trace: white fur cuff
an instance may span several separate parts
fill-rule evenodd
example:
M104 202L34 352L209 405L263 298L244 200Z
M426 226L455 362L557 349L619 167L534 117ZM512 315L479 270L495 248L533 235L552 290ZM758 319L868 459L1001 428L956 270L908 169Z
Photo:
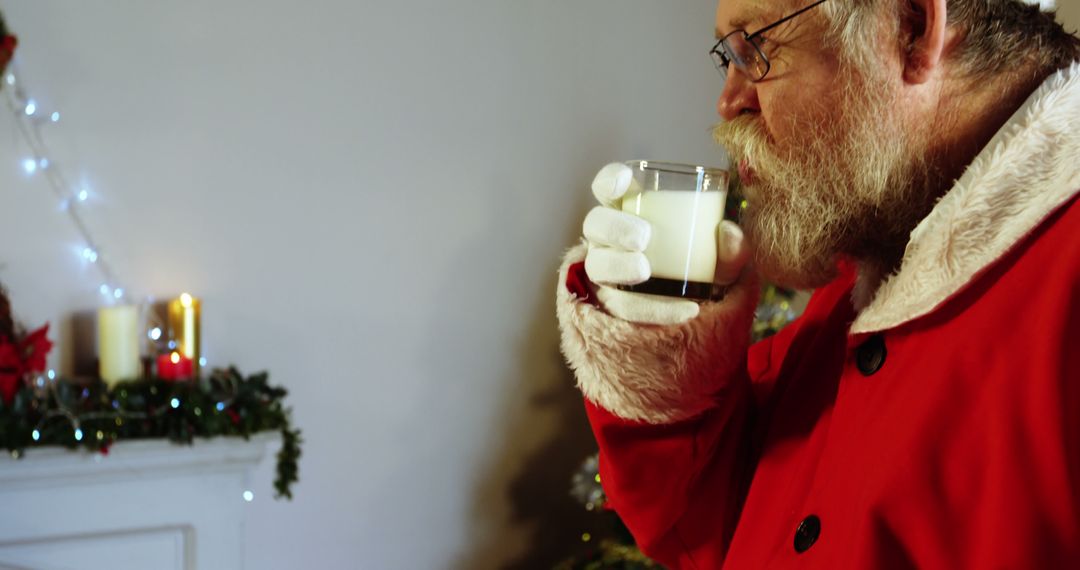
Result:
M655 424L670 423L696 416L714 405L729 380L744 367L758 291L757 279L745 278L731 287L722 302L702 304L699 316L681 325L660 326L637 324L614 317L588 303L581 301L565 287L569 266L583 260L587 249L582 245L570 250L566 255L559 273L556 298L562 351L577 378L577 384L586 398L621 418Z
M1020 0L1022 3L1037 6L1039 6L1042 11L1051 11L1055 9L1055 0Z
M883 331L929 314L968 285L1024 239L1059 208L1068 203L1080 192L1080 168L1076 160L1080 153L1080 62L1076 62L1046 79L974 159L952 189L940 199L927 217L912 231L899 272L885 280L872 295L860 295L866 304L852 325L851 333ZM866 292L866 279L861 275L858 290Z

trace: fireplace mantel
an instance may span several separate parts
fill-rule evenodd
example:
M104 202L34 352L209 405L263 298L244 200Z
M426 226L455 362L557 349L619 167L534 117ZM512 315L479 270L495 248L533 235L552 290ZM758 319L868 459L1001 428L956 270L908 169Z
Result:
M246 440L232 437L198 440L192 445L179 445L163 440L147 440L115 443L107 454L54 448L29 448L21 459L0 457L0 562L0 568L53 570L70 569L122 568L185 570L236 569L243 568L242 533L250 472L280 440L278 433L263 433Z

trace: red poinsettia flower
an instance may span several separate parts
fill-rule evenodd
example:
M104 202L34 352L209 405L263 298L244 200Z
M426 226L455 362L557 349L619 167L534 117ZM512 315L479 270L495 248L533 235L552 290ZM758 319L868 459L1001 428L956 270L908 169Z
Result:
M5 403L10 404L16 394L29 373L43 372L47 364L46 358L53 345L47 337L49 325L48 324L28 334L16 344L4 335L0 335L0 395Z
M16 36L10 34L0 39L0 72L4 71L8 64L12 58L18 44Z
M0 395L5 403L10 403L13 399L15 394L19 389L22 377L22 362L18 351L15 345L4 338L0 340Z
M19 344L22 362L22 372L43 372L46 367L46 356L53 346L52 342L48 340L47 336L49 325L47 322L44 326L28 334Z

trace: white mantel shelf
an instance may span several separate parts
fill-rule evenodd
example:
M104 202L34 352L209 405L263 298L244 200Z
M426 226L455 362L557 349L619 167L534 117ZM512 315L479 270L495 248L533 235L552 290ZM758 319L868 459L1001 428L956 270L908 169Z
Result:
M264 458L270 448L281 444L277 432L259 433L248 440L236 437L196 440L193 445L174 444L164 440L146 440L115 443L107 454L54 447L28 449L22 458L0 457L0 569L69 570L117 569L180 570L240 569L243 565L242 539L246 490L251 470Z

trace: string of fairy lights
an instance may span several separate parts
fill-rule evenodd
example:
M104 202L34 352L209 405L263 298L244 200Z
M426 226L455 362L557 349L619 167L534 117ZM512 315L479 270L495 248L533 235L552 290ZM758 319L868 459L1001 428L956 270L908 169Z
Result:
M125 304L133 302L127 288L122 285L102 252L100 243L92 234L84 220L83 215L92 194L87 186L72 184L51 151L44 136L44 131L60 122L61 115L58 110L46 110L29 94L25 83L20 76L16 62L12 61L3 75L0 85L4 100L13 117L19 133L29 152L21 161L22 170L28 176L39 176L44 178L58 202L58 209L67 216L80 240L76 253L84 261L96 269L99 279L97 289L107 304ZM161 344L170 351L176 349L177 343L173 340L163 338L164 321L153 311L145 311L143 315L146 335L150 343ZM154 297L146 296L140 306L144 308L154 303ZM199 366L206 366L206 357L199 357ZM49 381L55 378L55 371L49 370Z
M78 255L97 270L100 280L99 291L108 303L124 303L130 298L126 289L122 287L101 251L100 242L94 238L83 218L83 212L91 195L88 187L72 185L50 150L43 134L44 128L59 123L61 115L58 110L46 111L29 95L13 61L4 74L0 87L18 130L31 155L21 159L21 168L27 176L43 176L58 201L59 208L71 222L82 244L77 250ZM76 442L83 439L80 419L88 419L61 407L42 418L42 423L56 416L63 416L72 424ZM50 369L46 373L37 377L33 385L39 390L56 390L57 371ZM161 326L150 316L148 336L152 341L158 341L162 334ZM33 432L33 438L36 442L40 436L40 424ZM175 343L170 343L169 349L175 348ZM179 404L174 402L172 408Z
M62 114L57 110L45 110L29 93L13 61L2 75L0 90L29 154L21 159L21 168L26 175L44 178L58 202L59 209L67 216L80 240L77 255L96 270L99 281L97 288L107 304L130 304L131 295L122 285L102 252L101 244L93 235L83 219L92 192L85 186L72 184L51 151L44 136L44 130L59 123ZM119 402L113 401L111 410L103 412L77 412L64 405L59 393L57 371L51 369L35 378L32 385L40 397L50 393L58 408L44 413L29 435L34 442L43 441L45 425L58 418L69 425L75 443L85 439L101 443L108 437L102 429L85 434L83 428L89 422L105 419L115 421L118 426L124 421L156 418L181 407L180 397L171 397L167 407L147 412L121 409ZM152 310L146 314L147 337L154 343L161 342L164 324ZM224 396L214 403L213 408L220 414L237 404L232 396ZM244 482L243 501L251 502L255 499L248 480ZM176 342L170 339L166 344L169 350L176 349ZM199 357L199 365L206 366L206 357ZM147 297L145 305L151 304L154 299ZM11 454L18 458L21 453L16 450ZM87 396L88 389L83 388L83 397ZM194 414L199 415L201 410L196 407ZM177 353L173 351L174 363Z
M21 168L27 176L43 176L59 202L59 209L67 215L83 244L78 251L81 258L96 268L102 281L98 291L110 301L122 301L126 296L125 288L119 286L111 268L101 254L99 243L93 236L83 220L82 211L90 196L88 188L72 186L52 154L43 135L43 127L60 122L60 112L56 110L49 112L42 109L34 98L28 94L13 62L5 73L0 91L5 92L4 100L31 155L22 159ZM62 407L42 417L42 424L54 415L63 416L71 423L76 442L82 440L81 418L66 408ZM40 390L56 390L56 371L51 369L45 374L35 379L35 386ZM40 424L33 431L32 437L36 442L40 437Z
M98 290L108 303L122 303L128 299L128 292L120 283L102 252L100 244L91 233L83 218L83 214L91 194L87 186L71 184L47 144L43 132L47 126L56 125L62 116L58 110L45 110L28 92L14 62L4 74L2 89L6 105L13 116L19 132L30 153L21 160L21 168L27 176L43 176L58 201L59 210L63 212L70 221L81 242L76 251L77 255L95 268L100 279Z

